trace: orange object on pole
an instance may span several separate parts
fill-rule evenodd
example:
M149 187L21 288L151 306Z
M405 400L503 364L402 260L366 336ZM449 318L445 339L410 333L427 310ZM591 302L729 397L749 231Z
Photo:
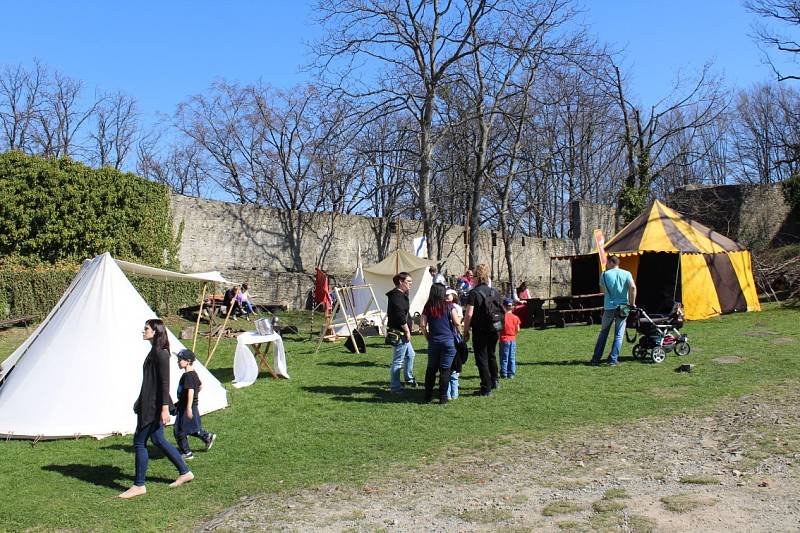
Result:
M594 230L594 238L596 243L599 256L600 263L603 271L605 271L606 266L607 262L607 257L604 246L605 246L604 238L602 230L598 228Z

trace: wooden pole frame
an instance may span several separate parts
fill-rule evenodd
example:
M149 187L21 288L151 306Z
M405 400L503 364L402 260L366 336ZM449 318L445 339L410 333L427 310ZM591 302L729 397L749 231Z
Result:
M225 330L227 324L232 311L234 307L233 302L230 303L232 304L228 307L225 319L217 335L213 348L210 353L205 363L207 369L210 361L215 353L222 336L224 334ZM210 343L210 336L209 341Z
M196 347L196 343L199 332L199 327L202 314L205 296L208 284L208 282L204 282L202 292L200 300L200 306L198 311L198 315L192 342L192 352L195 352Z
M348 331L348 335L351 339L356 349L356 353L360 353L357 346L353 333L355 330L351 325L351 321L357 327L358 318L365 316L374 303L376 311L383 315L383 313L377 301L371 284L364 284L362 285L339 287L333 288L336 295L336 302L329 316L322 327L315 351L318 352L324 339L331 336L338 337L334 329L336 326L345 325ZM371 297L371 299L367 306L361 314L355 314L355 309L351 303L349 312L344 298L349 300L352 295L352 291L357 289L369 289ZM344 316L344 322L338 323L334 322L337 312L340 308ZM380 333L385 335L385 325L386 317L382 316L381 322L379 328ZM333 330L333 335L325 335L329 329Z

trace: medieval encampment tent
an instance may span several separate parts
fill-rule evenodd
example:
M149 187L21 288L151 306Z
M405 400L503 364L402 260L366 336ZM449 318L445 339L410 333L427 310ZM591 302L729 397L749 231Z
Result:
M115 260L107 253L85 262L55 307L25 342L0 366L0 436L15 438L59 438L85 436L101 438L114 434L126 434L135 431L136 417L131 409L141 387L143 361L150 348L149 342L142 340L142 330L145 320L158 317L126 277ZM203 385L198 405L202 414L227 407L226 391L219 381L198 360L194 365ZM174 399L180 374L175 356L185 346L168 331L171 354L171 389ZM215 276L173 274L201 281Z
M620 257L622 268L631 271L638 286L637 303L649 312L669 312L675 300L683 303L687 319L703 319L725 313L761 310L753 277L750 252L734 241L682 215L655 200L644 212L606 242L605 251ZM575 256L572 262L572 294L586 294L598 292L599 256L595 253L582 256Z
M382 261L364 268L364 281L371 285L382 311L386 313L387 301L385 294L394 287L393 278L397 273L405 271L411 275L413 282L409 295L410 307L411 314L421 313L428 298L432 282L432 277L428 269L434 262L425 259L419 258L412 254L401 250L397 250Z

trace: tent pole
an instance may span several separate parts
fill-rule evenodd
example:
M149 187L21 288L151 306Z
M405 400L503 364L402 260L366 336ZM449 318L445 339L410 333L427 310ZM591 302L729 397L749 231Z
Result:
M369 289L372 297L372 301L375 305L376 308L380 314L381 318L381 329L380 327L381 334L386 335L386 323L387 319L386 315L382 311L380 306L377 300L373 289L371 284L368 284Z
M202 314L204 301L208 283L206 281L203 285L202 292L200 300L200 307L199 307L195 330L193 335L192 348L192 352L195 352L196 347L196 343L199 331L199 326Z
M673 307L676 301L677 288L680 270L681 268L681 261L682 255L679 251L678 256L678 261L677 265L674 285L673 294Z
M328 328L331 327L332 319L331 317L335 317L337 312L340 307L340 301L338 297L338 293L336 287L333 291L337 293L337 298L336 302L333 307L329 316L326 316L326 318L322 328L316 348L314 354L318 353L322 343L326 335ZM345 317L346 319L346 312Z
M345 287L338 293L340 297L348 298L343 303L342 308L350 335L356 355L361 353L359 349L355 338L354 333L358 326L356 322L356 318L354 315L354 305L352 304L353 296L351 287ZM350 304L350 313L353 320L354 328L350 326L350 319L347 315L347 304Z
M215 295L217 292L217 282L213 283L211 299L212 300L211 311L209 315L209 325L210 327L208 339L207 354L207 359L210 358L212 337L211 332L213 331L213 327L216 321L216 300Z

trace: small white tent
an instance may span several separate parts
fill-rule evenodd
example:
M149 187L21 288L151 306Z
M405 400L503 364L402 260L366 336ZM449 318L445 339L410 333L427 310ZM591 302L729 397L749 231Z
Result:
M142 339L141 331L146 319L158 318L120 269L110 254L106 253L84 264L56 306L34 332L0 367L0 436L26 438L57 438L87 436L101 438L114 434L127 434L135 431L136 417L131 408L140 391L143 361L151 345ZM201 414L227 407L226 389L198 360L194 366L203 384L199 405ZM170 331L169 339L172 355L171 390L174 397L180 375L175 354L185 348Z
M421 259L405 251L399 250L391 254L381 262L364 268L364 281L371 285L382 311L386 313L387 301L385 294L394 287L393 278L397 273L405 271L411 275L413 282L409 297L411 314L421 313L428 298L432 282L432 277L428 269L433 263L425 259Z
M359 316L375 325L382 325L385 314L385 304L380 307L379 300L382 295L376 294L376 299L378 303L378 309L372 302L372 293L364 276L364 270L359 246L357 267L351 281L350 286L359 288L353 290L348 293L349 301L345 302L339 302L338 310L332 322L339 325L334 327L336 334L342 336L349 336L349 330L345 322L350 321L349 327L354 330L359 326ZM347 320L342 307L343 304L347 311Z

